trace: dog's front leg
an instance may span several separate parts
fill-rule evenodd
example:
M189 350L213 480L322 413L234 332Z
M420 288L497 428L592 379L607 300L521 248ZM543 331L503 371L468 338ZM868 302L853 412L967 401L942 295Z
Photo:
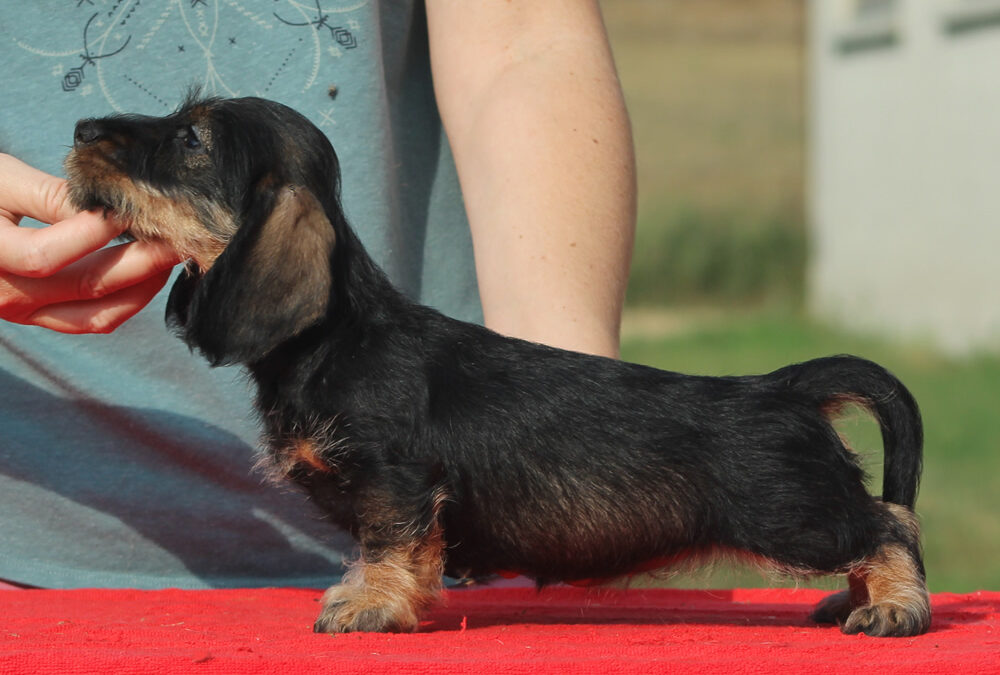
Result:
M430 509L417 509L423 513L413 518L414 510L388 507L384 501L372 510L370 506L362 515L364 522L359 529L361 557L351 564L341 583L328 589L322 598L323 608L314 626L315 632L334 633L359 631L404 632L416 630L421 612L438 600L443 568L443 534L436 518L441 496L432 495ZM412 520L402 520L402 516L410 516Z

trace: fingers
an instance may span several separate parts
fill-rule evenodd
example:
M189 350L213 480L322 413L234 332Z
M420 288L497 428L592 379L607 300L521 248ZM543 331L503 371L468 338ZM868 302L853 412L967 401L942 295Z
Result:
M95 212L77 213L69 202L66 182L36 169L8 155L0 153L0 319L41 326L68 333L109 332L140 310L166 282L170 268L181 260L166 245L140 242L103 248L124 230L124 224ZM53 225L41 228L18 227L20 220L26 216Z
M136 242L100 250L46 278L21 277L9 274L0 274L0 317L14 322L41 325L64 332L103 332L111 330L143 307L164 284L172 267L180 261L179 257L165 245L145 242Z
M148 242L133 242L100 250L78 262L68 266L46 279L30 280L38 284L35 297L48 299L42 304L53 304L59 302L98 299L117 292L169 269L181 261L174 251L164 244Z
M66 182L30 166L11 156L0 153L0 258L0 272L10 272L21 276L36 277L47 276L59 269L104 246L123 232L124 224L114 219L106 218L95 212L77 213L69 202ZM42 228L16 227L24 215L54 225Z
M0 227L0 272L7 272L26 277L41 277L50 276L58 270L92 252L96 251L121 234L125 226L115 219L104 217L96 212L81 212L42 228L15 227L8 224Z
M69 202L66 184L64 180L41 171L9 155L0 153L0 215L5 215L15 223L24 215L46 223L52 223L68 218L73 215L76 211Z
M142 282L98 299L84 302L71 302L47 306L30 315L30 323L64 333L109 333L141 310L166 282L170 274L169 270L160 273Z

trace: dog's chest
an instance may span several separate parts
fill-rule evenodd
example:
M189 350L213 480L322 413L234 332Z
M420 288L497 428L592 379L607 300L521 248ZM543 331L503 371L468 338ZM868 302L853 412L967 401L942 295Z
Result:
M289 476L298 471L319 472L329 472L332 468L323 458L319 444L316 439L308 437L296 437L279 446L272 448L273 459L280 468L283 475Z

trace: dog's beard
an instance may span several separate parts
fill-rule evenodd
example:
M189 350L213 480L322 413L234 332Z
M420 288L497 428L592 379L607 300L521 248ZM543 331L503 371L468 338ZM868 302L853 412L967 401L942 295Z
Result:
M68 177L69 198L74 207L83 210L102 209L106 216L118 219L126 226L121 238L130 240L164 242L203 272L210 268L236 229L233 214L211 202L200 203L191 199L178 200L148 184L131 178L120 171L109 160L91 153L82 153L75 150L67 156L65 166Z
M82 211L101 210L107 215L114 214L120 219L123 212L124 198L120 190L113 189L111 185L116 181L122 180L121 173L106 160L97 156L92 152L84 153L74 150L66 158L64 167L68 176L68 192L69 200L75 208Z

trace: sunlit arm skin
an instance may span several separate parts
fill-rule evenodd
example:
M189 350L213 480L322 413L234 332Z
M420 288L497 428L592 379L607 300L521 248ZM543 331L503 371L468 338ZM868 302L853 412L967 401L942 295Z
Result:
M96 212L77 212L68 202L65 181L40 171L9 155L0 154L0 320L35 325L66 333L108 333L139 311L167 281L171 267L180 261L165 246L147 243L134 243L102 248L122 233L123 225ZM24 216L52 224L43 228L18 227Z
M629 122L597 0L427 0L432 63L437 100L456 161L471 226L480 291L487 326L499 332L579 351L617 357L620 320L635 227L635 161Z

